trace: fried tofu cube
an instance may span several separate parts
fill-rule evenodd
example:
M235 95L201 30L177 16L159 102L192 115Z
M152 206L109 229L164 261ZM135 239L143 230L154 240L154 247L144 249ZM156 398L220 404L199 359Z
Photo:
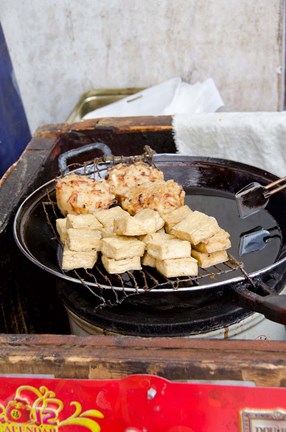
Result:
M203 268L207 268L224 262L228 260L228 255L226 251L224 250L211 253L202 253L193 249L192 252L192 256L197 260L200 267Z
M108 209L104 209L100 210L97 212L95 214L100 223L105 227L113 227L114 221L115 218L120 217L129 216L128 212L123 210L120 206L116 206Z
M146 251L142 259L142 263L144 266L148 266L151 267L156 268L156 259L153 257L147 252Z
M102 239L102 246L101 250L103 254L110 258L118 260L135 257L136 256L142 257L144 253L145 249L145 243L137 239L130 238L126 237L121 237L110 237Z
M181 239L187 240L191 242L191 244L195 245L201 242L205 241L211 237L219 230L219 226L215 218L198 211L194 211L171 229L171 234Z
M230 234L221 228L220 228L218 232L213 236L209 238L206 242L201 242L194 246L197 251L204 253L211 253L223 250L227 250L231 247Z
M165 222L157 211L153 210L149 208L147 208L140 211L134 215L134 219L144 225L147 233L155 232L163 228L165 223Z
M84 214L76 215L68 214L66 220L67 218L66 226L67 224L67 229L71 228L80 229L88 229L99 230L103 227L102 225L96 217L95 215L91 214Z
M182 258L191 256L191 245L189 241L182 240L178 239L172 239L164 240L158 239L160 240L151 241L147 243L147 251L150 255L156 259L162 260L176 258Z
M192 211L188 205L184 205L170 212L164 213L161 214L161 216L165 222L165 228L167 233L171 233L170 232L174 225L178 224L180 222L191 213L192 213Z
M115 218L114 223L114 230L118 235L131 236L139 236L147 234L156 232L164 226L164 220L160 216L158 212L150 209L143 209L134 216L124 217Z
M122 259L116 260L108 257L104 255L102 255L102 262L104 267L108 273L113 274L118 274L133 270L140 270L142 269L141 264L141 260L139 256L135 256L131 258Z
M172 235L168 234L163 231L159 230L159 231L154 233L145 235L146 236L141 236L140 239L141 240L146 244L153 241L159 241L161 240L162 242L167 240L170 239L174 239L176 238Z
M114 232L118 235L134 237L134 236L138 236L146 234L146 232L143 226L131 216L126 217L119 217L114 220Z
M197 260L191 257L187 258L181 258L162 260L156 260L156 269L167 278L177 277L184 276L198 276L198 265Z
M67 271L80 268L89 269L93 268L96 262L98 257L98 253L94 250L90 251L84 251L80 252L72 251L65 247L64 248L62 262L62 269Z
M66 244L69 249L73 251L87 251L92 250L101 251L101 241L102 235L99 230L78 229L71 228L67 230L67 237Z
M209 241L221 241L227 238L230 238L230 233L226 231L222 228L220 227L216 234L209 239Z
M103 238L109 237L113 237L117 236L115 232L114 231L113 226L106 226L108 227L103 227L101 231L102 237Z
M67 231L66 222L66 218L59 218L57 219L56 220L56 229L59 235L60 239L60 241L64 244L67 239Z

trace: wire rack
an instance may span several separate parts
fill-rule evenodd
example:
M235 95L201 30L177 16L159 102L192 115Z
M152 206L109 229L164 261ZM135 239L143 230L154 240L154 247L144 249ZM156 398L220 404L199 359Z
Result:
M157 270L150 267L144 266L142 270L128 271L122 274L109 274L105 269L101 262L100 257L92 270L79 269L66 272L61 269L61 264L63 248L56 230L56 219L62 217L57 207L55 195L55 190L47 194L47 199L42 203L47 222L52 230L52 241L57 241L57 262L60 273L79 283L98 299L100 300L100 306L115 304L119 303L129 296L145 293L152 291L175 291L188 288L197 287L207 280L211 282L216 282L219 276L228 274L237 270L242 271L242 264L230 255L228 261L210 268L206 269L199 268L199 272L197 276L187 276L172 278L168 278L160 274ZM106 174L107 168L119 163L132 164L139 161L143 161L151 166L156 166L154 162L154 152L150 147L146 147L145 151L142 155L125 157L121 156L100 157L80 164L68 164L65 170L67 172L74 172L96 178L104 178ZM110 300L110 292L114 300ZM108 296L105 295L108 289ZM108 301L105 297L109 297Z

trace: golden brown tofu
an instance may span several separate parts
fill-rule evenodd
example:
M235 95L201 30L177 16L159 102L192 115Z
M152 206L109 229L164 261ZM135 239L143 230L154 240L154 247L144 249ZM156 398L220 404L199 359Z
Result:
M102 235L102 238L111 237L115 237L117 236L114 231L113 226L109 226L105 227L100 230Z
M71 228L67 230L67 237L66 244L69 249L75 251L86 251L93 250L100 251L101 247L101 238L102 236L100 230L95 230L77 229Z
M151 267L156 268L156 259L151 256L148 252L145 252L145 253L142 259L142 263L144 266L148 266Z
M165 241L169 239L174 239L176 238L172 235L168 234L163 231L159 230L159 231L154 233L148 234L139 238L140 240L147 244L148 243L154 241Z
M193 246L208 239L214 235L219 229L219 225L214 217L207 216L207 215L198 211L194 211L171 229L171 234L181 239L190 241Z
M140 270L142 269L141 264L141 260L139 256L135 256L131 258L122 259L116 260L108 257L104 255L102 255L102 262L107 272L111 274L118 274L133 270Z
M170 232L174 225L178 224L180 222L191 213L192 213L192 211L189 206L185 205L184 205L172 211L163 213L161 215L165 222L165 229L167 233L171 233Z
M150 233L155 232L163 228L165 223L158 211L147 208L141 210L137 213L134 215L134 219L140 223L145 226L146 233Z
M117 235L128 236L137 236L141 235L146 234L146 231L144 226L137 221L131 216L129 214L129 217L122 217L124 218L119 217L114 220L114 231Z
M62 265L62 269L67 271L80 268L89 269L93 268L97 260L98 256L98 255L97 251L85 251L79 252L70 250L65 247L63 252Z
M191 256L191 245L189 241L182 240L176 239L170 239L166 240L159 240L151 241L147 243L147 251L153 258L161 260L175 258L182 258Z
M110 237L102 239L102 245L101 250L103 254L110 258L117 260L129 258L136 256L142 257L144 253L145 249L145 243L141 241L134 238L122 237Z
M129 216L129 213L125 211L119 206L115 206L108 209L102 210L96 212L96 216L97 218L104 227L113 227L115 218L120 217Z
M226 251L224 250L211 253L202 253L196 250L192 249L192 256L197 260L200 267L205 268L211 267L224 262L228 260L228 255Z
M63 243L64 244L67 239L67 233L66 218L60 218L56 219L56 229L59 235L61 243Z
M184 276L198 276L198 265L197 260L191 257L187 258L181 258L162 260L156 260L156 269L167 278L177 277Z
M123 218L119 217L114 220L114 230L118 235L131 236L139 236L144 235L155 232L160 229L164 226L164 222L159 213L153 210L149 209L144 209L134 216L134 217L129 215L129 217L124 216Z
M78 229L92 229L99 230L103 227L102 225L96 217L95 215L91 214L86 214L76 215L68 214L66 218L66 223L67 229L71 228Z
M211 253L223 250L228 250L231 246L230 235L226 231L221 228L220 228L218 232L213 236L209 238L206 242L201 242L194 246L197 251L204 253Z
M230 233L224 230L224 229L220 227L216 234L209 239L209 241L221 241L225 239L226 238L230 238Z

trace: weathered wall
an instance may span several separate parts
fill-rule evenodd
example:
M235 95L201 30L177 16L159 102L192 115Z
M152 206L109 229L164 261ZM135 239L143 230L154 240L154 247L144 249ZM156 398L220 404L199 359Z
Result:
M282 84L283 54L282 49L284 0L95 0L0 0L0 17L32 132L41 124L65 120L83 92L95 87L146 87L179 75L190 84L212 76L224 100L226 111L267 111L280 110L282 106Z

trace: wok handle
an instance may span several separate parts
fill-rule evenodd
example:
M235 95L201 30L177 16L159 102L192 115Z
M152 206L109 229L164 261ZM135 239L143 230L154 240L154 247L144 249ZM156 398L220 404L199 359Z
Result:
M60 155L58 159L58 163L59 169L62 175L68 171L67 166L67 161L71 158L77 156L81 154L90 152L97 149L101 150L104 156L107 157L113 156L112 155L111 149L105 144L100 142L96 142L74 149L70 150Z
M232 288L232 292L234 296L232 300L237 301L239 305L245 308L262 314L268 319L274 322L281 324L286 324L286 295L280 295L273 292L265 296L259 295L249 290L245 286L239 285Z

